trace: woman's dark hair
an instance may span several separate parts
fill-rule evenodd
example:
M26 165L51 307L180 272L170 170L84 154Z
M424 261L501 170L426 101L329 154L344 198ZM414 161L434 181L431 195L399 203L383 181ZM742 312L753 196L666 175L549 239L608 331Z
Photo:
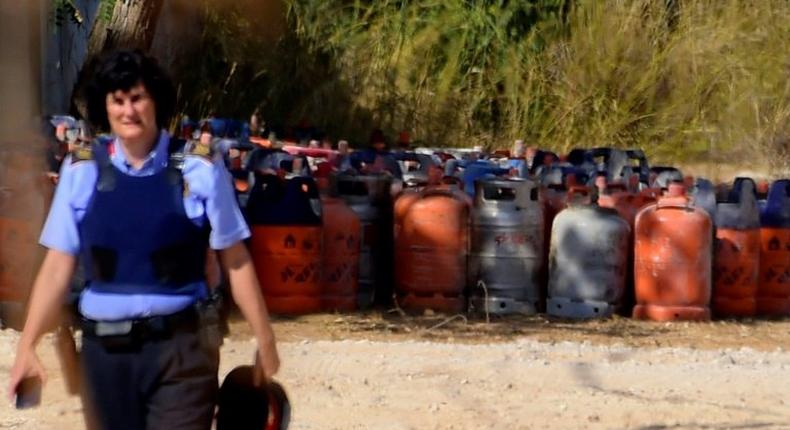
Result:
M118 90L127 91L141 82L154 101L155 105L157 126L161 129L167 127L174 112L176 93L171 80L154 58L144 54L139 50L116 50L104 54L93 61L88 66L88 79L83 90L83 94L87 107L88 120L94 127L102 130L109 131L109 125L106 108L106 95Z

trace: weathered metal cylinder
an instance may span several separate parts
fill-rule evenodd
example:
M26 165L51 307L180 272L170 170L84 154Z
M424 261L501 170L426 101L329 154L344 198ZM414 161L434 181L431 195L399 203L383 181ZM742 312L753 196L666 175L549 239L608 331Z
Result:
M339 198L324 197L322 201L323 208L323 257L322 264L323 282L321 294L322 308L328 311L354 311L357 306L357 295L359 284L359 272L360 250L359 236L361 231L359 217Z
M404 309L419 310L431 309L438 311L455 313L464 310L467 259L469 203L464 194L460 190L437 187L429 187L419 192L406 193L401 197L405 204L397 204L398 221L395 225L395 250L394 254L396 286L398 304Z
M710 316L713 226L711 218L705 210L691 205L682 185L670 184L668 194L659 199L657 203L646 207L637 214L635 225L635 285L636 305L633 312L634 318L664 321L679 320L709 320Z
M761 239L760 268L760 275L757 294L757 315L777 317L790 315L790 179L777 180L771 185L765 202L760 209L761 225L760 233Z
M343 174L332 177L331 182L332 193L344 200L359 218L361 227L360 240L359 287L357 297L358 307L362 309L369 308L375 302L384 305L391 303L393 287L392 276L392 200L390 196L391 179L390 175L354 175Z
M582 205L574 204L560 212L554 220L551 237L549 264L549 276L547 312L551 315L569 318L589 318L609 316L619 308L625 290L628 259L629 254L628 249L630 230L628 223L618 215L616 210L595 205Z
M760 252L760 220L756 197L756 186L753 180L746 178L736 178L731 193L726 201L717 203L715 214L712 214L716 230L715 238L712 302L712 309L715 315L721 317L745 317L754 316L756 312L756 297L758 285Z
M543 211L539 196L538 184L531 180L517 179L489 179L477 181L474 205L471 215L470 230L470 250L467 282L471 290L470 311L498 314L536 314L542 307L541 303L545 298L541 296L540 278L543 261L542 255L544 236Z
M275 314L302 314L321 311L322 232L321 223L322 218L320 201L316 185L312 178L300 177L285 180L273 175L259 175L251 192L248 208L248 215L251 229L250 250L260 284L268 309Z
M36 150L38 143L28 148L21 144L15 147L0 145L0 225L0 326L8 326L20 329L24 321L24 310L35 275L43 256L42 248L36 244L40 232L43 218L47 211L53 190L52 185L41 172L43 167L43 154Z

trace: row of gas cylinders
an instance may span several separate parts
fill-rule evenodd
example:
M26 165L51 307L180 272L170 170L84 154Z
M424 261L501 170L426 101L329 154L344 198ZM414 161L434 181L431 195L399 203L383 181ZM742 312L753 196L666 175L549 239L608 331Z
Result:
M389 304L392 298L403 309L503 314L547 312L552 315L574 318L602 317L617 312L655 320L708 319L712 314L725 317L790 315L790 180L774 182L766 199L759 202L752 180L737 179L728 195L718 195L710 184L700 180L688 194L682 184L671 184L666 190L648 189L635 193L619 186L599 183L595 192L585 187L542 187L527 179L489 179L477 181L474 199L453 184L405 190L392 202L388 176L340 175L333 178L331 197L321 197L312 179L299 176L288 180L271 176L257 181L246 210L253 232L251 249L267 303L274 313L297 313L364 308L376 303Z
M381 287L387 284L387 276L382 263L391 260L385 253L389 247L382 228L389 222L387 206L391 215L390 182L384 177L366 177L340 178L332 183L341 198L320 194L315 179L305 176L298 176L288 179L273 175L256 175L245 211L252 234L249 245L261 287L270 311L279 314L300 314L324 311L347 311L370 307L387 294Z

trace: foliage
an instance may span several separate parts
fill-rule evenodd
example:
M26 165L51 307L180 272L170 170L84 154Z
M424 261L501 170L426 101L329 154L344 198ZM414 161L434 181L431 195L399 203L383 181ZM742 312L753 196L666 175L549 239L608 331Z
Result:
M576 146L642 147L658 159L726 159L732 157L751 164L771 163L776 170L787 169L790 152L790 82L790 4L784 1L698 0L605 0L459 1L415 0L351 1L289 0L289 18L302 44L317 55L329 55L343 85L315 81L323 87L346 87L352 104L337 112L339 117L361 111L372 112L372 122L393 132L404 127L433 143L468 146L470 138L500 148L515 138L526 138L532 144L564 151ZM351 114L352 124L364 119Z
M84 22L84 18L74 3L74 0L52 0L51 13L50 19L54 23L56 27L62 27L64 23L68 20L74 24L79 26Z
M469 138L490 140L513 127L512 115L535 115L540 112L536 105L526 102L522 111L511 109L516 101L511 96L523 84L530 86L532 82L517 83L524 70L536 66L532 61L520 62L525 56L533 56L542 51L548 41L562 34L570 2L564 0L498 1L488 0L444 2L436 1L325 2L315 1L289 1L289 16L297 34L315 55L329 54L351 94L353 112L368 113L369 121L351 121L367 127L381 126L392 131L406 129L428 141L444 144L465 144Z
M77 6L73 0L52 0L51 8L52 14L51 19L55 27L62 27L67 20L78 26L83 26L85 19ZM98 19L108 23L112 18L115 5L118 0L99 0Z
M265 99L268 86L266 82L266 69L267 59L263 54L265 46L255 35L254 23L247 18L243 10L236 2L230 3L203 0L195 3L202 8L204 17L203 30L197 50L184 68L184 73L176 80L181 83L179 90L179 106L182 112L196 118L204 117L215 113L221 116L240 117L249 116L258 101Z

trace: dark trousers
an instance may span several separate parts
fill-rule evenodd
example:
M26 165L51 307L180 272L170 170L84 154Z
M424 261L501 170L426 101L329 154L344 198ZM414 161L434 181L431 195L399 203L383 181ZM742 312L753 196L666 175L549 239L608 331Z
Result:
M174 333L171 338L150 340L128 347L108 347L97 337L83 336L81 355L84 379L83 388L83 403L89 428L99 430L209 430L211 426L218 389L217 380L219 356L217 348L207 348L201 343L199 333L186 331Z

